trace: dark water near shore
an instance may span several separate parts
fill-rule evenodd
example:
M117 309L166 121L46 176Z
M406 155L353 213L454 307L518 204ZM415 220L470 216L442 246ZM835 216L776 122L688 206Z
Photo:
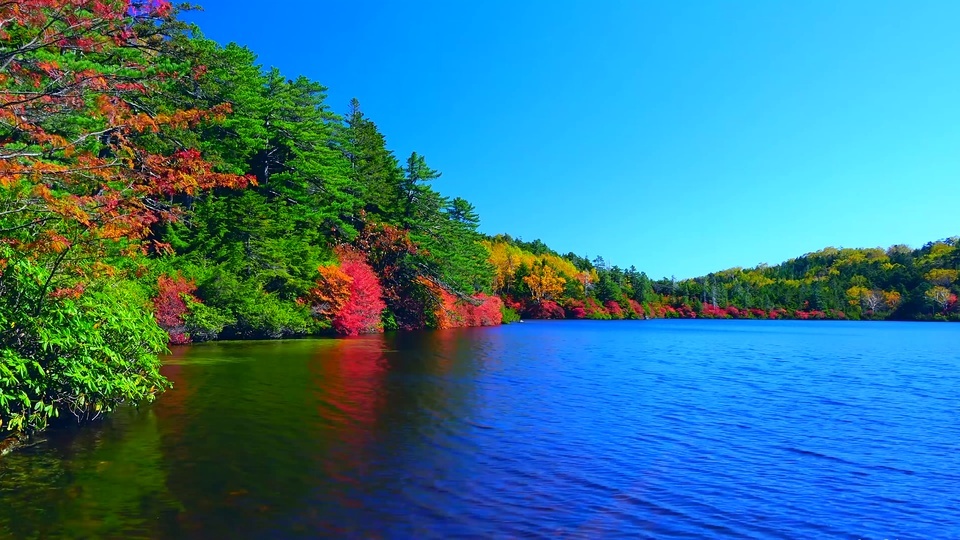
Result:
M308 538L320 536L379 538L485 537L886 538L960 538L960 324L739 321L531 322L499 328L412 333L343 340L208 344L177 349L163 369L176 386L151 407L123 410L95 425L49 433L46 441L0 459L0 536L19 538Z

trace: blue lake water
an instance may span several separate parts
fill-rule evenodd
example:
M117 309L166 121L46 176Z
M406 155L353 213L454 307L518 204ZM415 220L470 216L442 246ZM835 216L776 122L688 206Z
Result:
M20 538L311 538L319 536L378 538L522 537L527 538L960 538L960 325L908 323L657 320L528 322L503 327L392 334L354 339L219 343L176 348L163 369L176 386L147 408L125 409L93 425L51 431L40 443L0 459L0 534Z

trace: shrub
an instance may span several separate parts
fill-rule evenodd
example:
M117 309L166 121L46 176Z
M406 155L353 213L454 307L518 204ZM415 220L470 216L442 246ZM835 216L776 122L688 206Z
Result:
M621 307L617 302L612 300L609 300L603 304L606 310L610 315L612 319L624 319L624 313Z
M187 313L184 317L184 322L189 339L193 342L215 340L226 326L236 324L236 319L219 309L208 306L198 300L186 299Z
M170 344L185 344L191 341L190 336L187 332L185 318L188 314L187 300L198 303L192 293L196 290L194 283L188 281L179 275L175 277L160 276L157 282L158 294L154 301L154 315L160 327L168 332Z
M502 320L501 320L502 324L508 324L516 322L520 320L520 316L517 311L502 304L501 309Z
M525 316L532 319L564 319L566 315L562 307L555 302L550 300L543 300L528 307Z
M338 251L341 258L341 272L350 278L349 289L349 297L340 310L333 317L333 327L339 334L351 336L366 333L374 333L383 331L381 315L386 306L382 298L382 290L377 276L359 253L352 249L345 248Z
M609 313L593 298L588 298L584 307L586 318L600 320L609 320L611 317Z
M218 269L212 273L197 289L196 294L208 306L215 309L222 319L227 321L220 331L221 337L260 338L277 338L288 336L304 335L318 329L318 325L311 315L309 307L281 299L275 294L265 292L260 284L252 280L244 280L232 273Z
M28 433L43 429L51 419L67 413L81 419L98 416L124 402L148 401L169 384L159 373L160 364L157 355L166 349L167 335L152 316L148 296L132 282L110 278L90 281L82 288L61 288L43 298L47 269L26 261L20 261L0 274L0 354L0 422L5 429L17 433ZM26 310L22 299L38 299L39 305Z

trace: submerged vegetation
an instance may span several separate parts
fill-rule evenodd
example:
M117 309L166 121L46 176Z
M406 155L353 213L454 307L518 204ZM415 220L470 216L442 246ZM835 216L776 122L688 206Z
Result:
M90 418L123 402L148 400L165 387L156 355L169 345L222 338L270 338L502 324L523 317L615 319L651 317L957 319L957 271L960 261L957 238L933 243L918 249L822 250L771 268L733 269L690 280L652 280L634 268L623 269L573 254L560 255L541 243L478 233L479 215L466 199L441 195L430 183L441 175L417 152L401 160L387 147L386 138L354 99L342 116L328 106L322 84L258 66L254 52L236 44L220 46L177 18L177 9L163 0L23 0L0 5L0 282L0 422L14 433L37 431L59 414Z

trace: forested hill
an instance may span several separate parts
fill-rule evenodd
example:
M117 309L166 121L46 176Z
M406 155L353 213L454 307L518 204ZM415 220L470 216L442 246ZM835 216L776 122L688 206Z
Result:
M691 279L662 278L654 281L634 267L626 269L607 265L600 256L593 260L570 253L562 256L539 241L525 242L503 235L487 239L494 268L494 289L509 306L532 318L738 318L960 320L957 303L960 238L955 237L929 243L916 250L900 244L889 248L842 249L828 248L774 266L762 265L750 269L734 268Z
M957 320L958 269L960 264L960 238L953 237L929 243L918 249L899 244L888 248L840 249L831 247L793 259L775 266L762 265L749 269L736 268L676 283L659 283L661 290L671 295L675 302L709 312L715 306L731 306L738 309L755 308L780 311L786 316L801 318L834 318L918 320L941 319Z
M16 433L42 428L49 418L67 410L84 418L123 402L149 399L165 386L156 356L169 344L220 338L269 338L332 333L347 335L388 330L493 325L522 316L545 318L631 318L685 316L956 318L957 243L955 239L912 250L826 250L775 267L725 271L688 281L652 280L634 268L622 269L572 254L561 256L539 242L524 243L506 236L486 237L478 233L479 215L468 201L433 187L440 174L420 153L398 157L356 99L342 108L330 106L321 83L259 66L255 53L237 44L219 45L179 19L177 9L164 0L24 0L0 3L0 326L0 422Z

